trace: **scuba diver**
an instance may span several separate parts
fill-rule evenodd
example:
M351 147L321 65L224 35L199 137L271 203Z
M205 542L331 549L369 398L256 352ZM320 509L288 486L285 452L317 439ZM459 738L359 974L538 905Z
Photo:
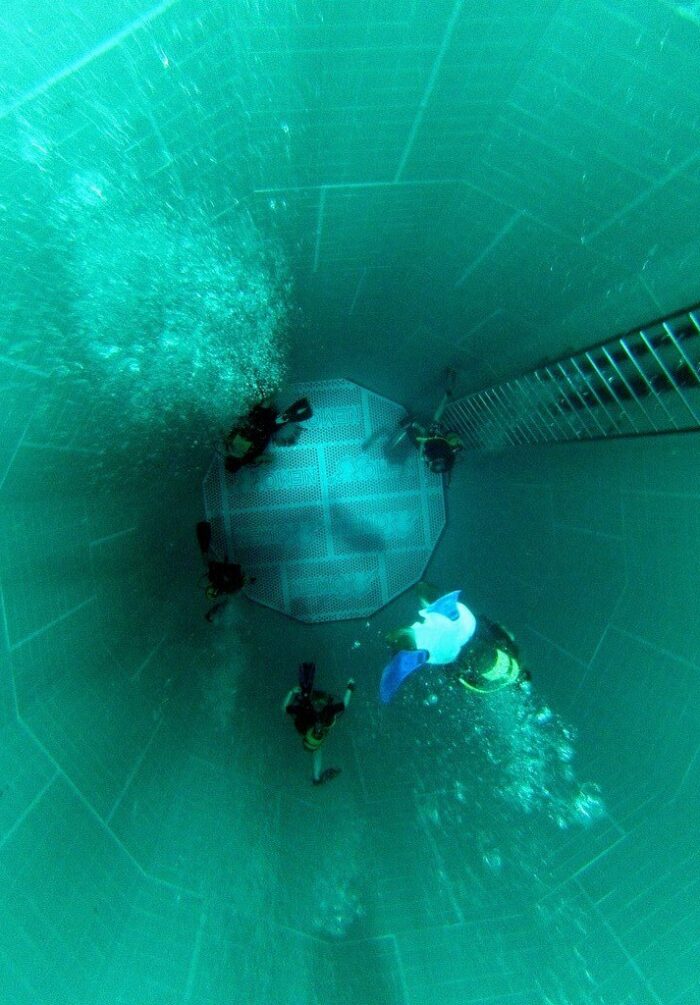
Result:
M476 618L469 609L458 600L460 590L430 600L435 591L422 582L418 587L421 603L420 620L387 636L387 640L397 650L383 672L380 683L380 699L383 705L390 702L406 678L423 665L442 666L454 674L454 679L467 690L485 694L495 692L508 685L519 685L531 679L531 675L520 666L518 648L513 637L507 630L483 617Z
M199 547L206 566L205 578L207 582L205 593L208 599L213 600L223 597L220 601L213 606L205 615L205 619L211 624L225 606L229 597L239 592L247 582L256 582L254 577L246 577L239 563L230 563L225 555L223 562L210 557L211 531L211 524L207 521L200 521L197 525L196 530Z
M225 469L234 474L246 465L260 463L261 457L272 439L290 445L296 442L301 431L299 423L312 417L313 413L308 398L301 398L281 413L270 399L265 399L254 406L250 410L229 432L224 438L224 445L226 452ZM278 436L287 426L287 438Z
M483 694L490 694L509 685L519 685L531 680L531 673L522 667L519 660L519 648L512 634L504 627L481 616L477 620L476 630L469 642L461 651L456 661L455 667L458 682L467 690Z
M435 474L445 474L449 475L454 465L458 452L463 449L463 442L457 433L447 430L441 423L433 421L426 429L414 421L411 425L417 446L430 471Z
M296 730L301 735L304 749L312 753L312 784L316 786L331 780L340 773L340 769L332 768L322 769L322 757L321 748L337 718L348 708L356 684L352 678L348 680L343 701L336 702L332 695L325 692L314 690L315 663L305 662L299 666L299 684L290 690L285 698L283 707L285 712L293 717Z
M399 424L399 428L384 447L388 460L405 438L416 447L432 473L449 475L453 467L458 453L465 446L457 433L448 429L441 420L448 403L453 396L457 374L454 369L448 368L446 375L446 389L431 421L426 423L411 415L404 417Z

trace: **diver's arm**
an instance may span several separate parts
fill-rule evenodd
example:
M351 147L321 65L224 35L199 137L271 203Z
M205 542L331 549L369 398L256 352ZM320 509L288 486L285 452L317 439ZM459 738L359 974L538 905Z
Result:
M300 693L300 689L297 685L290 690L285 698L283 705L283 712L288 712L294 697Z
M345 709L349 706L351 699L352 694L355 689L355 683L354 679L350 678L347 683L346 688L345 694L343 700L343 705Z

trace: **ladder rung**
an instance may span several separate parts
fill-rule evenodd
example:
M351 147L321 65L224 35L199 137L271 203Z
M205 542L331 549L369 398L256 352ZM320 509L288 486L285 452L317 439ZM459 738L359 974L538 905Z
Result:
M444 413L477 445L487 449L541 443L700 429L700 316L694 307L607 342L449 403Z

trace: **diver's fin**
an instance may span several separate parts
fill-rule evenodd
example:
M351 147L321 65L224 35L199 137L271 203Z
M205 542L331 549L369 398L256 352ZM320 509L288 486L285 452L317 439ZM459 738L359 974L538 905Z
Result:
M305 693L311 692L313 686L316 669L314 662L304 662L299 665L298 678L300 689Z
M341 769L332 767L324 770L321 774L318 779L314 778L312 783L315 785L320 785L332 780L341 773Z
M199 521L196 526L196 531L197 539L201 553L204 555L208 553L211 542L212 529L211 524L207 521Z
M459 620L459 612L457 608L457 601L461 591L457 590L442 596L425 608L426 611L443 615L453 621Z
M429 654L427 650L402 650L395 654L391 661L384 669L380 683L380 699L383 704L388 704L398 690L405 679L418 668L428 662Z
M304 397L295 402L282 412L277 421L279 424L293 422L300 422L311 418L313 414L308 398Z

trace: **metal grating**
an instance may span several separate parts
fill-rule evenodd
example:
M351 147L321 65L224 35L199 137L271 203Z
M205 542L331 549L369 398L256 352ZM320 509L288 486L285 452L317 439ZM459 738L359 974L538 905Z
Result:
M367 617L420 579L445 523L443 478L430 473L414 451L400 464L390 463L384 455L383 444L406 412L400 405L344 379L293 386L286 392L285 401L307 395L315 411L295 446L270 446L270 463L243 470L233 478L224 471L222 457L215 457L203 482L205 512L213 527L213 548L220 555L239 561L256 582L245 587L248 597L303 621L314 622Z
M696 306L595 346L579 354L551 363L514 379L451 402L445 412L445 420L462 435L471 447L490 450L522 445L693 431L700 429L700 314Z

